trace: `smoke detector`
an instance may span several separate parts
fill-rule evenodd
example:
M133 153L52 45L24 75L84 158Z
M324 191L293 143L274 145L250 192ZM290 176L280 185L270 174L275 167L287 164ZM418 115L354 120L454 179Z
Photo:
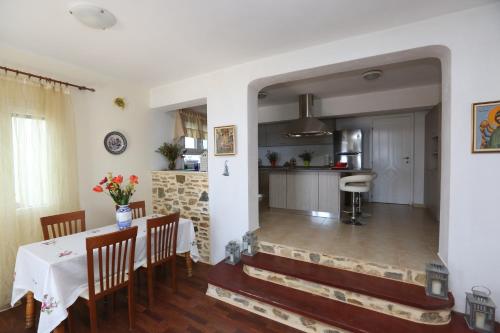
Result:
M361 75L365 80L370 81L375 80L381 77L382 73L382 70L376 69L374 70L370 70L365 72Z
M86 3L77 3L70 6L69 11L70 14L83 24L91 28L104 30L110 28L115 25L117 21L115 16L109 11L101 7L92 4Z

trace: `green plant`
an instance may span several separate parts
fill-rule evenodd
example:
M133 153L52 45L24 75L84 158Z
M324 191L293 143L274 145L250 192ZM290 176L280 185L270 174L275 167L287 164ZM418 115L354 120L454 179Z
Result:
M268 150L266 154L266 157L270 163L276 162L278 159L278 153L276 152L272 152Z
M310 162L314 153L313 151L304 151L303 153L298 155L299 159L300 158L305 162Z
M178 157L182 156L183 150L183 149L179 144L175 143L168 143L164 142L156 151L156 152L162 154L169 162L169 169L172 169L171 170L175 168L175 161L176 161Z

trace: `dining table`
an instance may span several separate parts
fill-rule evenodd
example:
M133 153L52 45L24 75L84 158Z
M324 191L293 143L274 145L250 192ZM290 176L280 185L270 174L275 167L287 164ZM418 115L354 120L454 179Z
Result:
M64 332L64 325L60 325L68 317L68 309L88 287L87 266L86 238L118 231L117 225L113 224L61 237L20 246L17 253L11 302L12 307L26 294L26 329L34 326L34 300L40 301L41 305L37 333L48 333L54 330L58 332ZM194 226L192 220L180 218L178 228L176 254L184 256L188 269L188 276L192 275L192 261L197 262L199 257ZM147 229L146 220L163 215L153 214L132 220L132 226L138 226L135 251L134 270L146 263L147 243Z

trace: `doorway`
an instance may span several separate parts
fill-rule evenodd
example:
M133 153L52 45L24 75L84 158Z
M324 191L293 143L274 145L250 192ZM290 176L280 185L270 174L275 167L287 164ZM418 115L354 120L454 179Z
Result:
M413 115L403 115L399 116L378 117L373 119L373 170L377 175L374 181L371 193L371 201L381 203L408 204L412 204L413 200L413 149L414 145L413 120Z

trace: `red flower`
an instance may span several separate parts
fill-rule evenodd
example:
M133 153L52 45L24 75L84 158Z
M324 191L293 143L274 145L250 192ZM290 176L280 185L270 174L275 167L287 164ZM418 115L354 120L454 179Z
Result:
M131 175L129 179L131 184L138 184L138 176L134 175Z
M106 185L106 189L108 190L112 189L112 188L114 184L113 183L109 183Z
M123 182L123 176L121 175L117 175L119 176L114 177L112 181L115 183L120 184Z
M107 177L104 177L99 183L99 185L102 185L108 181Z
M94 187L93 190L95 192L103 192L103 188L99 185L98 185Z

